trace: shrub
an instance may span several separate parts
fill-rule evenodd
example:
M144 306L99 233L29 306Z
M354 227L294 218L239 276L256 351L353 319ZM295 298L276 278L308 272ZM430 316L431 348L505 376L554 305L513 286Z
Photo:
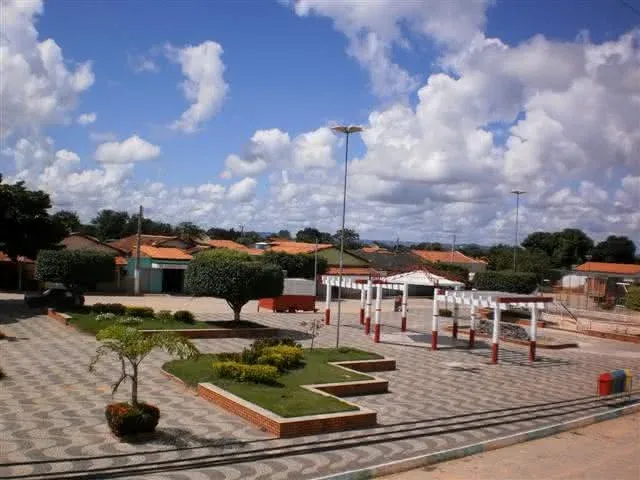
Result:
M280 369L291 369L300 366L304 359L304 354L302 348L295 346L281 345L265 348L263 351L263 355L268 356L278 356L282 357L282 362L280 366L267 362L257 362L260 363L265 363L273 365ZM278 363L281 360L277 359Z
M241 362L247 364L253 364L260 363L259 358L265 354L267 349L282 346L286 346L301 349L301 345L296 342L291 338L287 337L283 338L278 338L275 337L271 338L264 338L255 340L251 346L244 349L240 355Z
M286 271L289 278L299 278L314 279L314 266L315 260L313 254L291 254L280 252L267 251L257 259L262 262L279 266L282 270ZM328 261L320 256L317 260L317 274L320 275L325 273L328 268Z
M125 309L125 313L130 316L134 316L138 317L147 318L154 317L154 312L153 308L149 307L141 306L127 306Z
M176 311L173 315L173 318L177 321L178 321L191 324L195 322L195 316L190 311L184 310L178 310L180 311Z
M101 322L112 321L116 319L116 315L113 313L108 312L106 313L101 313L97 315L96 315L95 319L97 322Z
M126 310L125 306L119 303L105 303L107 304L100 303L96 303L90 307L93 312L100 313L112 313L116 315L124 315Z
M490 290L499 291L522 294L530 294L537 288L537 280L536 275L532 273L510 272L500 272L488 271L486 272L478 272L474 277L474 286L479 290Z
M131 316L124 316L126 317L117 318L116 323L123 325L137 325L143 323L144 319L139 317Z
M625 304L626 308L633 310L640 311L640 286L630 286L627 293L625 297Z
M284 282L284 275L281 268L272 264L265 264L259 261L253 260L247 255L241 255L237 253L223 252L219 249L197 253L185 271L185 289L191 294L197 296L210 296L225 299L234 312L234 320L240 320L240 313L243 307L248 301L261 298L278 296L282 294Z
M257 360L257 364L266 365L270 365L277 368L279 372L283 372L287 369L285 357L279 353L273 352L268 353L264 352Z
M144 433L153 432L157 426L160 416L160 412L158 408L152 405L140 402L135 408L128 403L117 403L108 405L105 410L105 416L109 426L113 433L119 437Z
M278 369L271 365L247 365L232 361L219 361L213 363L213 369L215 374L221 378L233 379L242 382L269 384L275 384L279 375Z
M109 254L90 250L40 250L36 259L35 278L42 281L61 283L71 289L78 288L89 288L102 281L111 281L114 277L115 265L114 256Z
M438 314L441 317L452 317L453 313L452 310L443 308L440 308Z
M219 361L224 362L228 361L241 363L241 354L239 353L231 352L222 352L224 353L220 353L216 354L216 357Z
M156 318L164 323L173 319L173 315L171 311L169 310L161 310L157 312L156 311L155 318Z

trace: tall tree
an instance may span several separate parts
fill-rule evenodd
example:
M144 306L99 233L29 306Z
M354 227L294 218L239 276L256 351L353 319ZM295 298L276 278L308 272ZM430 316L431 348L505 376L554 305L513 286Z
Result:
M311 243L315 243L315 242L328 244L333 243L333 238L331 234L326 232L322 232L315 228L307 227L296 232L296 241L300 242Z
M593 247L593 241L582 231L578 229L565 229L560 232L535 232L526 237L522 244L527 250L538 250L543 251L549 256L554 267L569 268L584 261L588 253Z
M158 222L143 216L141 228L141 233L153 235L174 235L174 228L168 223ZM122 236L137 234L138 214L136 213L130 216Z
M55 247L66 234L64 227L60 224L53 221L48 213L51 204L49 195L42 191L32 191L27 189L22 181L12 185L3 183L0 175L0 250L14 260L21 255L34 259L38 251L42 249Z
M289 230L283 229L277 233L277 237L283 239L291 240L291 234Z
M636 246L632 240L625 236L615 236L613 235L608 237L605 241L598 243L594 248L592 254L592 260L613 263L634 263L635 259Z
M213 239L224 240L231 240L235 241L240 235L240 233L232 228L230 229L226 229L222 228L212 227L207 230L206 233L209 237Z
M80 220L76 212L72 211L64 210L60 210L51 216L52 221L60 225L64 229L67 234L74 232L78 232L80 230L81 224Z
M359 233L352 229L344 228L344 249L354 250L362 247L362 243L360 239ZM333 237L333 244L340 246L342 230L338 230Z
M178 237L182 240L186 242L192 242L199 239L203 237L205 233L203 229L191 222L180 222L176 227L175 232Z
M129 214L125 211L116 211L108 209L100 210L97 215L91 222L96 228L97 237L103 241L120 238L126 234L126 227L130 219Z

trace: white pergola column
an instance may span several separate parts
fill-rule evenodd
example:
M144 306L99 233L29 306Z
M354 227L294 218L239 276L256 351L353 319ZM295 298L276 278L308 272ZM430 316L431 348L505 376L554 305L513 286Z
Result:
M408 283L403 284L402 296L402 300L401 327L401 331L404 332L406 331L407 315L408 290Z
M529 354L529 361L533 363L536 359L536 349L537 327L538 317L537 313L537 308L534 306L531 310L531 322L530 331Z
M366 296L365 319L365 334L368 335L370 334L371 321L372 301L372 283L371 279L369 279L366 286L367 290L366 291Z
M492 337L492 355L491 359L493 364L498 364L499 339L500 329L501 313L500 304L496 304L494 310L494 317Z
M475 335L476 315L475 294L472 294L471 298L470 315L470 319L469 342L469 348L473 348L475 343Z
M330 314L331 298L331 294L332 282L330 278L327 278L326 290L325 311L325 324L328 325L330 324Z
M376 309L375 313L374 336L374 342L378 344L380 340L381 324L381 311L382 289L382 284L378 283L376 287Z
M438 321L439 313L438 300L437 298L440 291L437 287L434 290L433 304L432 313L432 321L431 344L431 350L437 350L438 341Z
M457 297L452 299L453 305L452 309L453 321L452 332L452 336L454 340L458 338L458 329L459 325L458 322L459 306L457 301ZM457 296L457 292L454 292L454 296L458 297Z
M360 300L360 305L359 320L361 325L364 325L365 321L365 307L366 287L363 283L360 286L361 293Z

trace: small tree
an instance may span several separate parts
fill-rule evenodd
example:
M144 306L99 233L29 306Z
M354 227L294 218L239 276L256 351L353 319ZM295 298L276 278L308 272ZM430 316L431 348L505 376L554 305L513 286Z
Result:
M62 283L68 288L74 290L86 289L100 282L112 280L114 276L115 264L114 256L110 254L88 250L41 250L37 256L35 274L36 278L43 281Z
M316 263L314 254L290 254L282 252L267 251L257 259L265 263L273 264L278 266L287 272L287 277L294 278L314 279L315 263ZM324 274L328 268L328 261L322 257L317 257L317 274L320 275Z
M199 351L191 341L184 337L174 333L163 332L147 336L137 329L120 325L112 325L99 331L95 338L103 343L97 349L96 353L89 366L89 371L94 371L96 363L105 355L112 353L118 357L121 367L121 374L119 378L112 386L112 395L116 392L120 385L128 378L131 382L131 405L136 408L138 404L139 365L153 349L160 348L181 359L192 358L198 355Z
M196 255L187 268L185 275L185 290L195 296L210 296L225 299L234 313L234 320L240 320L240 313L244 305L251 300L282 295L284 280L283 270L278 266L253 260L249 255L239 252L222 249L215 249L202 252Z

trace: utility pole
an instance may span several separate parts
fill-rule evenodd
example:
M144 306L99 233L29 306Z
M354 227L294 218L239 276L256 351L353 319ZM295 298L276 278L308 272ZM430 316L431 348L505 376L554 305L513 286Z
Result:
M516 207L515 230L514 250L513 259L513 269L515 273L517 270L517 261L518 239L519 205L519 200L520 196L528 192L520 190L513 190L510 192L516 196Z
M451 249L451 263L454 263L454 256L456 244L456 234L455 232L451 235L453 235L453 237Z
M141 235L142 226L143 208L141 204L139 208L137 231L137 239L135 264L134 277L134 295L140 295L140 257Z

